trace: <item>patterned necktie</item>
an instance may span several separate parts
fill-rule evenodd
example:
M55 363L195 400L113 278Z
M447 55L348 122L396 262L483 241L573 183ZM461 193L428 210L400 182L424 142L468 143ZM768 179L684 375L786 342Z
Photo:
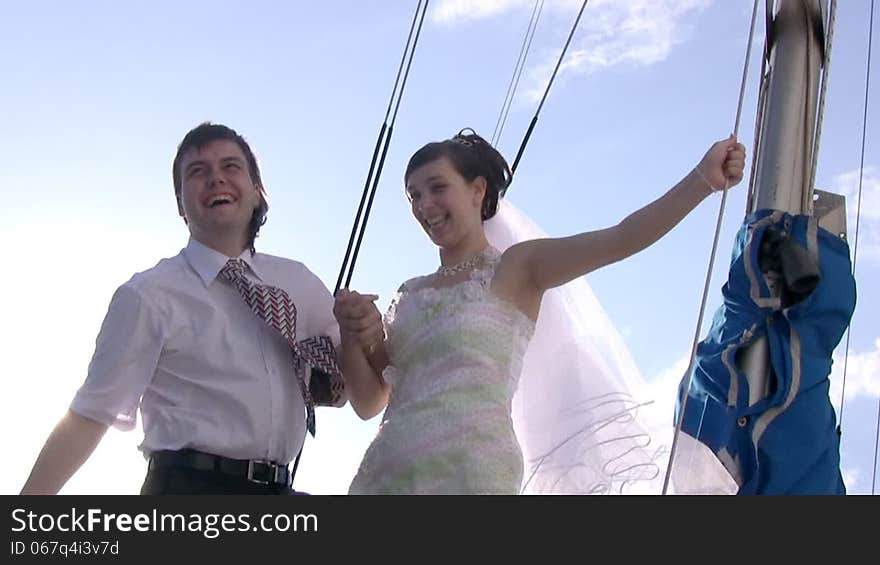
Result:
M314 437L315 433L315 420L314 407L316 402L310 389L305 382L305 373L307 365L319 370L330 380L330 385L321 391L316 403L321 404L337 405L344 394L341 373L337 365L335 351L331 341L327 336L317 336L296 342L296 326L297 312L295 304L283 289L253 282L244 276L245 263L239 259L230 259L219 273L220 278L232 284L239 292L253 312L281 335L288 342L293 354L294 371L305 401L307 412L307 429ZM313 384L320 376L313 372L312 377Z

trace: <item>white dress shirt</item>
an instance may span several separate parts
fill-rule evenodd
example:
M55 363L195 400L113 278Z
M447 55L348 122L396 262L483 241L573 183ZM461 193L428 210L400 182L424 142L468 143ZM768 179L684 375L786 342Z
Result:
M267 459L288 464L300 451L305 435L305 404L292 366L292 354L287 342L252 311L235 288L216 277L229 258L192 239L177 256L161 260L155 267L135 275L115 292L96 342L96 349L85 381L72 402L71 410L85 417L124 429L133 429L139 406L145 435L140 448L147 456L151 451L190 448L238 459ZM265 254L245 252L240 256L250 268L247 274L254 281L282 288L289 294L297 309L296 340L325 334L338 346L339 330L332 313L333 297L322 282L301 263Z

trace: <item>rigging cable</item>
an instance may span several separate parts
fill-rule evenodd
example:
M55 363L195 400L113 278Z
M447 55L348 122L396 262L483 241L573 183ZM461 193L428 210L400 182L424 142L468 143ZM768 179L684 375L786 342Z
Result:
M698 318L691 349L690 358L685 379L685 385L682 389L682 393L680 413L676 425L668 464L662 490L662 494L666 495L670 478L679 437L682 427L695 360L695 356L706 306L721 229L728 189L727 182L725 182L720 203L713 243L710 255ZM741 83L737 110L734 124L733 135L737 138L741 118L748 73L749 63L754 36L758 0L754 0L750 28Z
M865 93L863 113L863 123L861 143L861 147L855 233L853 251L853 278L855 276L858 253L858 247L861 211L867 125L872 50L874 10L874 0L871 0L869 20L868 51L866 66ZM871 494L876 494L876 487L878 455L878 446L880 446L880 399L878 399L878 412L874 451ZM850 344L851 326L847 331L847 336L844 361L843 386L845 387ZM843 392L842 390L841 403L841 421L843 413Z
M543 9L544 0L536 0L529 23L529 25L523 38L523 42L520 51L499 115L490 143L495 148L500 141L502 132L519 83L520 78L527 58L535 31Z
M366 180L334 291L334 297L341 288L349 286L354 270L355 264L363 238L374 198L393 132L394 125L422 27L429 0L419 0L413 18L384 119L376 143ZM398 84L400 89L398 94Z
M866 66L865 95L863 113L863 124L861 144L861 152L857 198L856 224L853 243L853 253L852 274L855 278L860 226L860 213L862 196L863 176L865 157L865 149L868 109L868 97L870 81L871 50L873 30L873 12L874 4L872 0L870 10L868 45L868 52ZM842 432L845 399L846 381L847 375L851 328L848 326L845 348L840 407L839 424L838 432Z
M515 172L519 162L532 133L537 123L539 114L545 102L571 41L576 30L584 10L590 0L584 0L560 55L541 100L528 128L511 167L511 177Z

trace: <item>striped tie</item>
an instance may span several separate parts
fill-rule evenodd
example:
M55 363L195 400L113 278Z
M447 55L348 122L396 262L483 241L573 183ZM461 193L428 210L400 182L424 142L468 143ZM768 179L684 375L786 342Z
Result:
M317 404L337 405L344 394L344 387L332 341L326 336L317 336L296 342L296 326L297 312L295 304L283 289L253 282L244 276L245 264L241 259L230 259L219 273L220 278L232 284L239 292L252 311L280 334L288 342L293 354L294 371L305 401L307 412L307 429L314 437L315 433L314 395L305 382L306 367L310 366L324 373L330 381L329 391L322 393ZM312 384L320 375L312 374Z

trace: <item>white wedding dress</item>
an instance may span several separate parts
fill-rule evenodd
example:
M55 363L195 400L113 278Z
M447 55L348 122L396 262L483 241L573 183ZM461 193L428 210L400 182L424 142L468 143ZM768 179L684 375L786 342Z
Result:
M642 416L648 400L638 397L648 389L622 340L583 277L545 293L537 323L491 292L491 280L501 255L511 244L547 235L504 199L496 216L484 225L491 245L471 270L445 280L432 276L414 278L403 284L386 314L387 350L391 362L383 376L394 388L378 434L366 453L349 491L353 494L541 494L660 493L672 428L672 413L660 425L649 429ZM729 493L736 486L709 451L682 435L673 476L676 493Z

